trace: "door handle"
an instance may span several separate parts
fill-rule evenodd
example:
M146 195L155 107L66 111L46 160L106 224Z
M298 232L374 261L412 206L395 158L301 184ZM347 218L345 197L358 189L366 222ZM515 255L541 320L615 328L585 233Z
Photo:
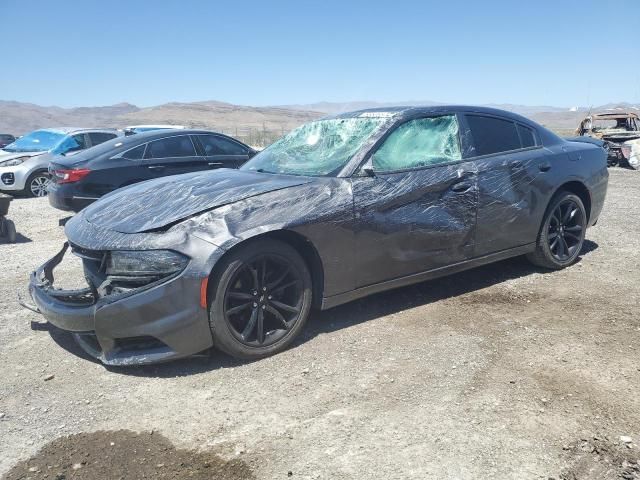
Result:
M158 170L166 168L164 167L166 166L158 165L153 165L151 166L147 166L147 168L153 170Z
M510 163L511 170L512 169L522 169L523 167L523 163L520 161L514 161Z
M461 182L452 186L452 191L456 192L457 193L463 193L467 191L472 187L471 183L467 182Z
M208 165L211 166L222 166L225 165L221 162L208 162Z
M551 168L551 163L547 161L543 162L541 162L538 166L539 170L542 172L546 172L550 170Z

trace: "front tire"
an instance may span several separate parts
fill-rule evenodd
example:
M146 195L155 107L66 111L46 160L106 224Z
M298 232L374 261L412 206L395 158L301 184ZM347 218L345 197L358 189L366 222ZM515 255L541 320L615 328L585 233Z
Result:
M586 210L580 197L570 192L562 191L555 195L550 203L537 239L535 251L527 255L528 260L535 265L549 269L562 269L575 263L583 246L587 224Z
M50 178L48 174L43 171L35 172L29 176L25 185L25 189L23 191L24 194L30 197L42 197L47 195L47 188Z
M266 357L282 351L290 345L305 325L309 315L312 301L312 281L308 267L298 252L286 243L271 239L263 239L251 241L231 252L216 269L216 273L211 280L208 295L210 299L209 316L214 345L218 349L236 358L251 360Z

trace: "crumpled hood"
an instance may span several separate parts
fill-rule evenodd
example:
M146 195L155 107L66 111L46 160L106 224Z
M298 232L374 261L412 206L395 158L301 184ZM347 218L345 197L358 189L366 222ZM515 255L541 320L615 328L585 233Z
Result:
M227 169L220 169L214 171L200 172L164 177L117 190L87 207L79 214L87 221L97 226L122 233L139 233L163 228L200 213L254 196L273 191L300 185L310 182L310 178L259 173Z
M16 158L23 157L32 157L42 155L48 152L9 152L0 149L0 163L4 162L4 161Z

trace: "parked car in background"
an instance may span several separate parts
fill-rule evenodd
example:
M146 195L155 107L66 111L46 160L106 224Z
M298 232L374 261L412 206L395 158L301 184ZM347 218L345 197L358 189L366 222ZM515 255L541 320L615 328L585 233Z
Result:
M124 134L113 129L94 129L68 128L64 127L36 130L18 139L0 150L0 191L17 192L36 197L43 196L47 193L46 187L49 181L48 167L50 160L56 156L71 155Z
M401 107L354 112L318 120L299 127L262 151L238 170L224 169L156 179L116 191L74 216L64 227L68 240L59 253L32 273L29 290L37 308L51 324L72 333L83 349L106 364L125 365L158 362L194 354L213 346L238 358L255 359L276 353L291 345L306 323L312 307L327 309L361 297L519 255L544 268L561 269L578 261L587 229L597 221L604 203L608 181L605 150L591 143L566 141L534 122L513 113L481 107L439 106L418 108ZM54 271L69 248L83 260L86 289L61 291L54 285Z
M146 180L183 173L221 168L238 168L257 153L248 146L230 137L221 134L203 130L171 130L155 130L107 142L98 147L68 158L58 157L50 164L49 171L51 178L48 190L50 204L59 209L77 212L102 196L119 188Z
M3 148L8 145L14 142L16 139L13 135L9 134L1 134L0 132L0 148Z
M575 133L581 136L587 136L602 140L605 148L608 152L608 166L616 166L629 167L635 169L640 169L640 119L636 113L628 112L607 112L588 115L581 123Z
M138 133L143 133L149 131L159 130L180 129L185 129L185 126L177 125L136 125L134 126L129 126L124 128L124 134L128 136L128 135L132 135Z

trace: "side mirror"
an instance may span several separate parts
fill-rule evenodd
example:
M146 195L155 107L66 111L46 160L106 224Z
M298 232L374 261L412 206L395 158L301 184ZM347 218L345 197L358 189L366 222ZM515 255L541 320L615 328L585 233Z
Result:
M366 176L371 177L375 177L375 171L371 160L368 160L362 167L362 171Z

